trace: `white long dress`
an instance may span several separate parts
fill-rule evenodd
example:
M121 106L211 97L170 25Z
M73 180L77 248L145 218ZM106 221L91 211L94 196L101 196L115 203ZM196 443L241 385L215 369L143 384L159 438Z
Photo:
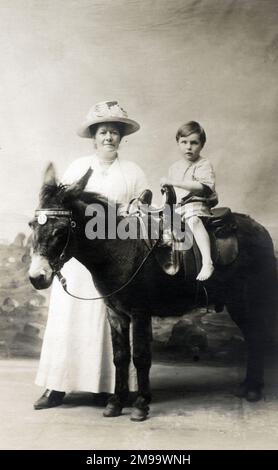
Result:
M50 389L67 392L74 391L85 391L97 393L104 392L110 393L114 392L115 372L113 361L111 334L107 316L107 310L103 300L93 301L84 301L75 299L67 295L63 290L59 282L55 278L52 289L47 323L36 380L37 385ZM146 178L142 170L134 163L129 161L116 159L104 172L96 154L73 161L64 176L63 182L69 184L83 176L90 166L94 171L86 187L86 191L98 192L117 202L127 203L135 196L139 195L147 186ZM62 273L66 277L69 291L79 296L92 297L98 295L88 270L75 259L71 259L63 268ZM130 390L136 390L136 379L135 368L130 366Z

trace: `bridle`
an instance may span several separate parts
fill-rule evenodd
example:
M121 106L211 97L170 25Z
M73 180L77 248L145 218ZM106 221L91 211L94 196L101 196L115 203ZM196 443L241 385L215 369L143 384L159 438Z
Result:
M72 218L72 211L58 208L52 208L50 209L39 209L35 211L35 219L39 225L45 225L49 218L66 217L67 219L67 236L65 244L60 255L58 255L54 261L49 261L49 263L55 276L61 269L64 263L66 255L66 251L68 247L73 230L76 226L76 222ZM46 254L42 248L41 253L42 255L46 255Z
M67 282L65 278L61 273L61 270L63 266L66 255L66 251L70 242L71 235L73 231L77 224L72 218L72 211L56 208L47 209L39 209L35 211L35 218L39 225L46 225L48 218L67 217L68 221L67 228L67 238L61 254L57 257L55 261L48 261L52 269L54 276L56 275L64 290L67 294L74 298L81 300L98 300L108 298L121 291L130 284L137 275L153 251L157 244L159 240L150 248L148 252L143 259L139 266L131 276L128 281L121 286L110 293L105 295L91 298L86 298L77 296L69 292L67 288ZM44 248L40 253L41 255L46 256Z

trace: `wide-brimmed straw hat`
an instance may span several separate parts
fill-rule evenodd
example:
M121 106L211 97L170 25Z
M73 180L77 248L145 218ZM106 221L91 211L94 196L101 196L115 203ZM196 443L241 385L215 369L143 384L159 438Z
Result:
M122 135L128 135L133 133L137 131L141 126L135 121L128 118L127 112L122 109L117 101L105 101L97 104L91 108L86 118L86 119L77 131L77 134L81 137L87 138L91 138L90 127L96 124L102 123L113 122L118 122L123 124L123 128Z

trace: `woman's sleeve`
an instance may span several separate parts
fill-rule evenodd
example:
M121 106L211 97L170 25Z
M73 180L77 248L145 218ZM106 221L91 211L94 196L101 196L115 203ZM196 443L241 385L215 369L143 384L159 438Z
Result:
M193 176L193 180L197 181L207 187L213 192L215 191L215 175L214 170L211 164L208 160L207 160L200 162L196 167Z

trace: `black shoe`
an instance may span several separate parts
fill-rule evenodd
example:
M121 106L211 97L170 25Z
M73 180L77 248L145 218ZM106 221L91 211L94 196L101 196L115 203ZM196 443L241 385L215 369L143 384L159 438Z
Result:
M46 390L42 396L34 403L34 409L38 410L43 409L59 406L63 403L63 399L65 395L65 392L63 392L52 390L46 389Z

